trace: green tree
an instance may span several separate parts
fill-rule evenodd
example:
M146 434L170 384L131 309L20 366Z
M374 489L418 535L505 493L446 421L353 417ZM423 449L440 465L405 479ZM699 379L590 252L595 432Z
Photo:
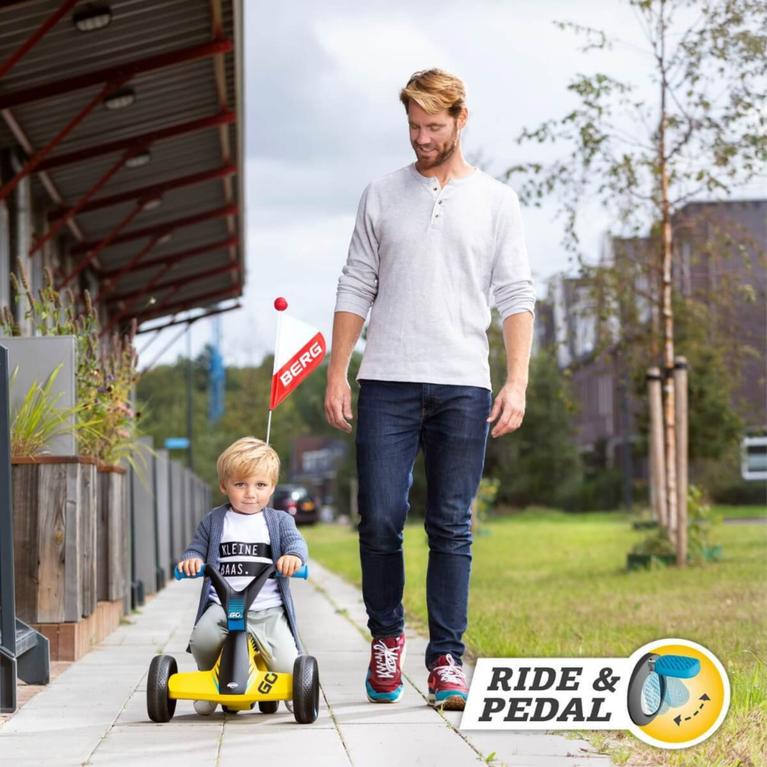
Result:
M570 153L549 165L533 161L508 169L508 178L522 174L521 199L536 202L556 191L565 217L565 246L580 254L577 227L581 201L597 202L610 213L624 234L633 234L648 228L656 230L658 247L650 274L649 295L654 305L647 365L659 364L670 373L675 357L673 293L674 214L698 194L727 193L762 173L767 157L767 135L763 117L765 62L767 50L767 6L758 0L721 0L717 2L685 0L628 0L649 45L648 66L637 72L656 87L657 103L648 105L636 96L636 86L601 73L576 76L567 88L579 102L568 114L521 133L520 142L566 144ZM670 518L676 517L675 430L673 379L668 375L664 387L665 487ZM584 51L613 49L618 43L601 31L569 23L558 24L585 36Z
M569 389L569 378L559 370L553 351L546 349L538 352L531 360L525 417L521 428L512 434L496 440L489 439L485 470L486 474L501 481L497 498L503 502L517 504L540 504L552 506L569 506L582 479L582 467L574 436L573 420L575 408ZM495 313L489 331L491 376L496 385L505 379L505 355L500 321Z

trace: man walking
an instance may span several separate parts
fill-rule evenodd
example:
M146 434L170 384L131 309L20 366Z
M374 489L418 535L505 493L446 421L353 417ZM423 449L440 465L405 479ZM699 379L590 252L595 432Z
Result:
M497 438L518 428L523 420L532 333L534 297L517 195L508 187L464 161L459 137L468 117L462 80L439 69L416 72L401 92L416 162L371 183L362 194L347 261L338 285L325 405L326 419L334 427L351 432L351 392L347 379L349 360L369 311L370 323L360 372L356 442L359 489L359 533L363 594L373 638L365 688L370 702L396 702L402 695L401 669L405 653L403 595L404 577L402 542L414 462L419 448L423 450L427 481L425 524L429 545L427 580L429 700L435 706L463 710L468 690L462 667L471 559L471 504L481 478L488 430ZM491 291L502 318L508 378L493 402L490 388L487 331L491 318L488 301Z

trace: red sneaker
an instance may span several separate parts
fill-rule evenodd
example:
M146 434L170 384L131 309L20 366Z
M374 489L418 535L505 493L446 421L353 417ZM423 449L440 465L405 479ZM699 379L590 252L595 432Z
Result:
M405 655L405 636L401 634L395 637L375 638L371 644L371 656L365 684L368 700L374 703L393 703L398 701L402 694L403 688L401 670Z
M431 706L452 710L464 710L468 692L468 686L463 669L449 653L438 658L432 666L428 679L428 699Z

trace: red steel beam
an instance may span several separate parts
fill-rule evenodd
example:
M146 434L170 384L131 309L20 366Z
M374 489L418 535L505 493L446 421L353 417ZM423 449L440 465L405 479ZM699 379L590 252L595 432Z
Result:
M154 288L161 278L172 268L172 264L167 264L141 289L135 292L138 294L120 311L110 320L106 328L100 335L108 335L117 324L129 313L132 308L140 299L144 295Z
M18 173L0 189L0 200L5 199L15 188L20 181L35 170L49 153L100 103L108 92L115 87L115 83L109 83L105 84L95 97L69 121L65 127L49 142L29 159Z
M214 309L195 316L191 318L176 319L162 325L137 330L136 335L152 332L157 332L173 326L186 323L190 324L199 320L218 314L223 313L241 308L241 304L237 303L231 306ZM142 351L143 354L154 339L150 339L150 341Z
M76 214L84 209L89 201L100 189L104 187L113 176L122 169L127 161L135 151L131 150L123 155L78 201L75 205L68 209L65 214L54 223L50 227L32 246L29 251L29 256L33 256L41 247L58 233Z
M35 32L12 54L0 66L0 79L7 75L20 60L53 28L65 14L75 6L79 0L66 0L49 18L45 20Z
M237 210L237 205L229 205L203 212L192 216L165 222L142 229L129 232L114 239L115 244L153 236L157 234L161 235L178 228L188 226L192 226L196 223L235 214ZM99 243L87 242L73 246L70 252L74 255L87 252Z
M125 293L114 295L108 299L109 303L114 303L131 299L143 296L152 287L158 290L163 290L167 288L176 286L181 287L199 280L208 278L231 272L239 272L241 266L237 263L232 264L228 264L210 269L203 272L196 273L180 279L176 278L162 284L151 284ZM172 265L167 265L162 272L163 274L169 270Z
M133 266L141 261L159 242L168 232L155 234L144 247L124 266L120 270L113 279L102 281L99 291L94 302L98 304L104 301L107 295L112 293L117 282L123 275L130 271Z
M234 47L229 39L217 39L209 42L132 61L120 65L66 78L53 82L14 91L0 95L0 109L9 109L44 99L73 92L81 89L115 81L125 82L140 74L199 59L230 52Z
M80 260L72 271L64 277L57 289L63 289L77 276L97 257L99 253L111 243L118 238L119 232L133 220L143 209L143 205L139 204L134 207L127 216L122 219L103 239L98 242L89 244L86 257Z
M211 116L199 119L134 136L75 151L54 157L40 164L39 170L49 170L66 165L73 164L102 155L125 150L192 132L235 122L236 114L230 111L224 111Z
M202 302L209 302L239 295L240 286L228 288L197 295L176 303L166 305L165 300L161 306L155 308L150 312L146 312L136 317L140 323L170 313L174 313L195 307Z
M137 199L153 199L161 196L166 192L185 187L195 185L236 173L238 169L233 165L226 165L217 168L151 185L117 194L93 200L78 208L78 211L83 213L116 205ZM53 221L69 215L73 209L59 208L48 214L48 220Z
M165 264L170 264L172 265L185 259L222 250L228 247L237 245L239 242L239 238L235 236L228 239L200 246L153 259L149 261L144 261L130 269L132 274L147 269ZM110 270L101 270L98 275L103 279L109 279L120 273L120 267Z

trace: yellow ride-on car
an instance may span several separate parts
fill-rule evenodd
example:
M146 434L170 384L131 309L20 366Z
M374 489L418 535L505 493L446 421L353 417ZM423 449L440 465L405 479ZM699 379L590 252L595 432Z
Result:
M157 722L167 722L173 717L177 700L201 700L219 703L228 714L251 709L257 704L261 713L275 713L281 700L292 701L294 717L298 723L307 724L317 720L319 704L319 676L316 658L308 655L298 655L292 673L279 673L270 671L247 629L246 610L271 575L279 577L273 565L267 565L242 592L235 592L216 568L204 564L196 577L208 575L226 612L228 633L217 661L212 670L178 673L175 657L168 655L158 655L151 661L147 683L147 709L150 720ZM305 565L293 577L308 578L308 572ZM177 569L174 576L178 579L187 577Z

